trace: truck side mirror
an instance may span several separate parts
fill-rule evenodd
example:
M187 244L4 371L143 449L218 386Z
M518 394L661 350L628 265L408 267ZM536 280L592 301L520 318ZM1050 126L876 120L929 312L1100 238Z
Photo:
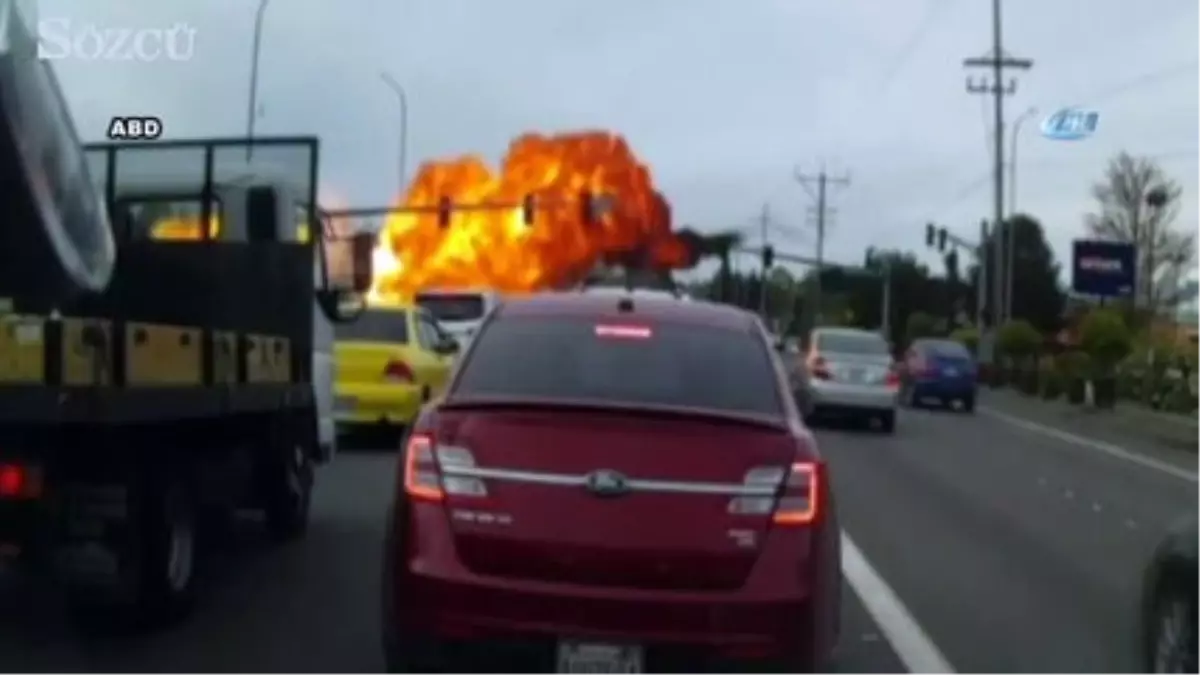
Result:
M332 321L341 323L354 321L366 308L366 295L370 290L373 283L373 253L376 236L368 232L359 232L347 238L328 238L324 235L316 240L324 270L322 287L317 290L317 301L323 313Z

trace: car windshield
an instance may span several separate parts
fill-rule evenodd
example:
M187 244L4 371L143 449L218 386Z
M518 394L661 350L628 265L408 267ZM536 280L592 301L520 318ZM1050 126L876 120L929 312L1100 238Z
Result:
M816 344L819 351L840 354L867 355L887 355L889 351L887 342L880 337L875 335L854 333L828 332L817 334Z
M941 340L939 341L930 341L923 344L923 348L925 352L932 356L948 358L964 359L968 359L972 358L970 352L960 343L948 340Z
M453 294L431 293L429 294L417 294L416 303L427 310L440 322L476 321L483 318L486 308L483 296L479 294Z
M692 325L656 325L623 331L621 326L607 327L592 320L556 318L514 318L493 322L479 337L454 391L453 396L497 396L544 399L564 399L616 403L679 406L714 411L780 417L784 415L767 346L751 333Z
M341 341L408 343L408 329L407 312L403 310L368 310L352 322L336 325L336 340Z

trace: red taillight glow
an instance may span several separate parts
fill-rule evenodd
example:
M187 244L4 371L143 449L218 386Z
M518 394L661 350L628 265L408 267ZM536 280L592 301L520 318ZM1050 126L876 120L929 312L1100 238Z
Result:
M773 520L778 525L805 525L813 522L817 515L819 499L818 490L818 465L811 462L797 462L792 465L774 511Z
M405 491L411 498L429 501L442 501L445 496L441 486L440 476L434 455L434 442L431 436L423 434L412 434L404 451L404 483Z
M415 379L411 369L405 362L397 360L393 360L386 363L383 373L384 379L408 382L412 383Z
M818 513L818 464L811 462L795 462L788 468L774 466L756 467L747 472L744 482L746 486L775 488L772 494L736 497L729 503L729 512L733 514L769 516L775 524L788 526L805 525L813 522Z
M886 375L885 382L887 387L894 388L898 388L900 385L900 376L896 366L891 366Z
M42 480L40 471L35 468L16 464L0 464L0 499L34 499L40 497L42 490Z
M414 433L410 437L404 452L404 470L403 481L406 494L412 499L430 502L443 502L447 495L469 497L487 497L487 488L481 478L459 474L457 470L469 470L475 466L474 456L465 448L438 445L434 437L425 433Z
M809 371L813 378L825 380L831 379L832 375L824 358L819 356L815 356L809 360Z
M595 335L598 337L631 339L648 339L652 337L653 333L650 327L646 326L624 325L595 325Z

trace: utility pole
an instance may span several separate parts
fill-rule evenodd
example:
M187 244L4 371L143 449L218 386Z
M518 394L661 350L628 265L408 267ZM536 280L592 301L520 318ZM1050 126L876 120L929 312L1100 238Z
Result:
M963 66L970 68L987 68L991 70L991 82L984 78L977 84L973 77L967 77L966 88L968 93L990 95L994 97L994 210L993 243L994 273L990 280L994 298L992 315L994 328L1003 320L1004 292L1006 285L1003 279L1006 243L1004 234L1007 230L1004 219L1004 97L1014 95L1016 91L1016 78L1010 79L1006 85L1004 81L1006 69L1027 70L1033 66L1033 60L1012 57L1006 54L1003 48L1001 0L992 0L992 23L993 43L991 52L982 57L964 59Z
M815 284L813 301L814 313L814 326L819 325L823 311L822 300L822 286L821 279L823 268L825 239L828 225L827 191L828 185L849 185L850 179L848 175L837 177L829 176L823 166L821 171L816 175L807 175L798 169L795 173L795 179L816 199L816 228L817 232L816 251L816 265ZM815 195L810 187L814 182L817 185Z
M768 319L767 312L767 278L771 262L765 252L770 246L769 239L769 233L770 217L769 204L764 203L759 218L759 223L761 230L762 244L764 252L762 259L762 264L760 282L759 305L759 312L765 323Z

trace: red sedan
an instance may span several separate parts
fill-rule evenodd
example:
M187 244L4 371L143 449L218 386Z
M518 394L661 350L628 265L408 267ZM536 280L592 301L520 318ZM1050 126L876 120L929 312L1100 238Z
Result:
M838 635L841 573L838 529L826 466L794 406L783 366L756 316L727 306L660 298L560 293L504 304L489 316L460 362L444 399L427 404L404 441L384 556L383 646L388 667L393 672L485 670L608 672L761 668L791 672L826 669Z

